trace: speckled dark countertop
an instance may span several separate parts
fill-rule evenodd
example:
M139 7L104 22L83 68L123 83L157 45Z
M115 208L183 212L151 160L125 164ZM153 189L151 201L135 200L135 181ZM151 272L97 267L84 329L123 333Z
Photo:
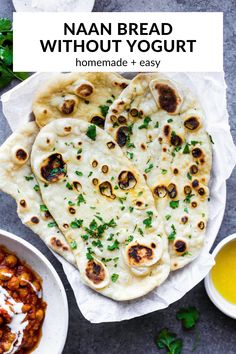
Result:
M158 351L154 343L154 339L158 331L165 326L170 328L184 338L184 354L190 354L198 333L200 340L195 353L202 354L209 353L236 354L236 322L224 315L214 307L207 296L202 282L179 301L164 310L132 320L116 323L94 325L85 320L78 309L71 289L65 277L60 264L41 241L28 229L22 225L16 214L15 202L9 197L0 192L0 227L17 234L32 243L45 254L52 263L63 280L67 293L70 311L70 322L67 342L63 354L148 354L162 352ZM228 88L228 107L232 132L236 142L236 0L149 0L137 0L133 1L121 0L97 0L93 11L113 11L117 12L126 11L224 11L224 66ZM236 231L236 170L227 182L227 201L224 219L220 231L216 240L216 244L224 237ZM181 306L195 305L200 310L201 318L195 332L183 332L175 319L175 313ZM0 109L0 144L10 135L10 129ZM0 0L0 16L12 17L13 7L10 0Z

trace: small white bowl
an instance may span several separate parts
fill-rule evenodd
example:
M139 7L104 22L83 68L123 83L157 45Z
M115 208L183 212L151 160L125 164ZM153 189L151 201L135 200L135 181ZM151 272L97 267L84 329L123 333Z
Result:
M211 270L206 277L204 282L206 291L209 297L218 309L228 316L234 319L236 319L236 305L233 304L228 301L218 292L213 283L211 277ZM236 234L231 235L225 238L217 245L212 254L212 255L215 259L216 256L223 247L227 244L236 239Z
M64 287L57 273L49 261L32 245L21 238L13 234L0 229L0 245L2 245L17 255L21 261L25 261L42 279L43 293L43 299L46 301L47 305L46 313L42 329L42 336L38 346L32 353L35 354L61 354L65 344L68 328L68 303Z

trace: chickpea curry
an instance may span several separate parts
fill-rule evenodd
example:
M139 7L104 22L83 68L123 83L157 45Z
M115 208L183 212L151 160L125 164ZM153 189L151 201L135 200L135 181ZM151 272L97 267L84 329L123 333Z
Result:
M32 352L38 344L41 337L41 330L47 306L42 297L42 287L40 278L25 264L19 260L17 256L13 254L4 247L0 246L0 354L11 354L15 353L20 354L27 354Z

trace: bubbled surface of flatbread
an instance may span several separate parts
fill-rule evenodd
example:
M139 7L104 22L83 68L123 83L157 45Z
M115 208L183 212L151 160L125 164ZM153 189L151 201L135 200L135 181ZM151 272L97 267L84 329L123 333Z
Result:
M71 119L59 119L42 128L32 149L32 167L41 188L43 199L74 252L82 280L93 289L106 296L118 300L129 300L144 295L159 285L167 278L170 268L167 239L157 213L152 195L143 177L123 154L120 148L109 135L99 128L84 121ZM46 181L48 186L44 187Z
M102 128L104 125L104 121L108 106L117 98L124 88L128 85L129 81L116 73L106 73L97 72L93 73L75 73L61 74L57 75L52 79L44 83L36 94L33 103L33 112L37 123L39 127L42 127L55 119L63 117L79 118L98 125Z
M45 243L51 249L63 257L72 264L75 264L75 259L64 237L57 227L54 220L46 209L42 200L38 184L31 169L30 160L30 156L33 143L38 132L38 128L34 122L29 122L23 128L13 133L4 143L0 148L0 189L14 198L17 204L17 212L19 217L24 224L35 232Z
M212 152L210 140L204 126L205 115L198 102L188 90L171 81L161 74L140 74L133 79L128 87L124 90L120 96L111 106L107 116L105 129L119 144L131 161L144 175L155 199L157 209L165 225L165 230L169 239L169 250L171 258L171 269L175 270L184 266L196 258L203 246L206 225L208 218L208 200L209 194L208 185L212 162Z

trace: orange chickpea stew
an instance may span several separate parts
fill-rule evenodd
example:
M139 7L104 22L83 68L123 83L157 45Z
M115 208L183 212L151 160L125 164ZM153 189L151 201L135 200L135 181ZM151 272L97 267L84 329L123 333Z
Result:
M41 337L41 331L47 305L43 300L42 295L42 282L39 276L28 266L19 260L17 256L13 254L4 247L0 246L0 354L27 354L32 352L37 346Z

